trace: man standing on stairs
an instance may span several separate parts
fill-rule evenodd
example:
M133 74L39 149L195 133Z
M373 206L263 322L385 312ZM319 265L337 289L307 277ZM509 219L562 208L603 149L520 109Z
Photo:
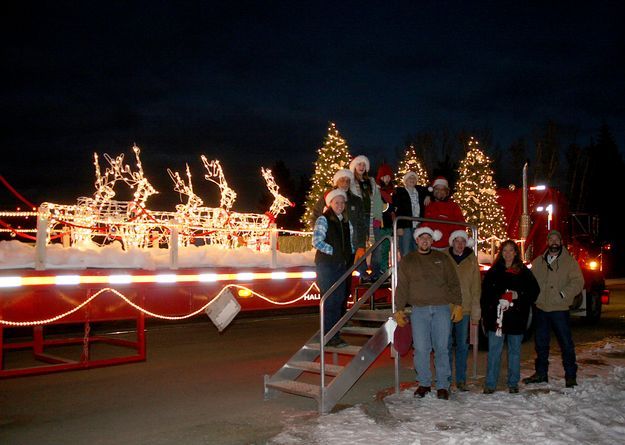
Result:
M414 352L414 364L419 384L414 396L423 397L431 391L432 375L430 368L430 353L434 348L437 397L445 400L449 398L450 376L451 372L449 360L448 345L450 333L450 319L455 323L463 318L461 288L454 263L446 253L432 249L432 243L440 238L441 234L438 230L434 231L429 227L419 226L414 233L417 250L406 255L399 264L396 294L396 311L394 316L399 326L404 326L408 321L404 309L408 303L411 307L410 321L412 326Z
M340 189L334 189L327 194L325 198L327 209L315 222L312 243L316 250L315 259L317 282L321 295L325 294L348 269L353 263L354 254L353 235L353 227L344 212L347 198L346 193ZM325 334L338 322L345 312L345 306L344 302L347 297L347 290L348 280L344 280L325 301L323 317ZM329 346L338 347L344 347L348 344L336 333L328 343Z

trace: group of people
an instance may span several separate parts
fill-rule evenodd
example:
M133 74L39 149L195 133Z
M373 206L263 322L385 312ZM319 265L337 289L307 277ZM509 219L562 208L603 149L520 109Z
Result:
M358 155L350 163L348 169L338 169L333 176L333 188L326 191L315 204L312 210L313 228L313 247L317 249L315 260L320 290L323 294L356 262L361 284L376 281L388 270L390 243L384 242L372 251L369 264L364 257L367 246L392 233L393 222L398 217L420 217L464 221L460 207L449 199L449 183L444 177L437 177L430 188L417 185L418 179L417 173L410 171L403 176L403 185L395 187L393 183L393 171L387 163L380 164L375 180L370 174L370 161L365 155ZM328 299L324 313L325 325L331 328L341 317L345 311L345 303L350 291L346 279ZM414 234L419 221L399 218L398 223L399 250L402 257L417 249ZM350 250L342 245L340 254L334 250L334 243L344 243L344 239L334 239L340 232L339 228L347 233L348 227L350 232ZM459 227L447 224L440 224L440 230L448 234ZM347 345L338 334L329 342L332 346ZM333 201L342 201L337 214ZM445 248L445 242L434 247L440 250ZM436 228L436 223L430 226Z
M522 381L526 384L548 382L550 334L553 329L560 346L565 374L565 387L576 387L577 368L575 350L569 323L569 308L575 296L582 291L584 280L580 267L563 245L561 233L553 229L547 236L548 245L544 254L533 260L530 269L523 263L518 245L512 239L502 242L497 259L481 281L476 256L467 246L468 234L460 230L453 232L449 239L450 246L447 255L430 248L440 234L426 227L419 227L415 233L418 250L408 255L399 263L395 319L401 327L408 322L404 307L411 306L410 317L413 339L415 368L419 385L415 392L416 396L423 397L431 391L432 379L429 356L433 350L435 359L437 398L448 399L452 378L452 339L456 338L455 368L456 388L460 391L466 391L467 334L469 323L477 324L481 320L488 337L488 351L484 394L494 394L499 380L501 357L505 342L507 346L507 384L509 393L519 393L521 345L532 306L535 322L535 373Z
M399 220L397 224L398 248L400 255L394 317L400 327L411 322L416 376L419 383L414 395L422 398L433 389L429 355L434 354L436 393L438 398L448 399L452 382L452 369L455 361L455 386L460 391L467 391L466 376L469 326L481 322L488 335L487 372L483 393L492 394L496 390L504 341L507 345L508 365L507 385L510 393L519 392L521 344L532 306L536 326L535 345L536 352L535 373L522 381L526 384L548 382L550 331L555 333L562 352L566 387L575 387L577 371L574 345L569 325L569 306L583 288L583 277L577 262L563 246L561 234L553 229L549 234L546 252L533 261L530 269L523 263L518 245L510 239L502 243L497 258L482 280L477 259L466 231L461 208L449 198L449 184L445 178L437 177L429 189L417 185L416 172L405 173L402 187L391 187L392 170L382 165L375 180L368 175L370 164L366 156L357 156L350 164L350 169L339 169L333 177L334 188L326 192L314 210L313 246L317 249L315 260L318 285L323 296L364 253L368 241L391 233L394 218L399 216L422 217L436 221ZM344 280L326 300L324 312L324 335L343 317L350 291L348 281ZM388 250L377 249L372 256L371 276L376 279L388 266ZM348 345L337 332L327 345L340 348ZM366 264L362 261L361 276L366 277ZM458 226L439 221L459 222Z

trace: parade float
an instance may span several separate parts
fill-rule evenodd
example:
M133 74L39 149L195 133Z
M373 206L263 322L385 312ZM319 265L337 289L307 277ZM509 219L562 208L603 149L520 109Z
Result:
M315 282L314 254L310 246L310 233L279 230L275 218L293 204L280 193L270 170L262 168L261 173L274 200L266 213L242 213L233 210L237 194L228 185L220 162L201 156L205 179L219 188L220 200L216 207L208 207L194 191L189 165L184 175L168 170L175 191L180 194L182 202L169 212L150 209L149 198L157 192L143 172L139 147L133 146L134 164L126 163L123 153L115 157L104 154L104 168L98 155L94 155L95 191L91 197L81 197L73 204L46 202L34 207L2 178L8 189L32 210L0 212L1 230L13 238L0 243L0 352L29 348L43 365L17 369L0 369L0 378L123 363L145 359L145 318L180 321L206 313L221 331L238 310L255 311L277 308L317 306L320 295ZM134 319L137 339L119 339L90 333L92 323ZM131 355L102 358L92 357L90 344L103 343L131 349ZM82 324L82 335L71 338L47 338L46 331L50 325ZM71 359L49 354L47 348L82 344L80 359ZM32 337L25 341L7 342L5 332L13 328L32 328ZM127 201L116 200L117 187L130 188L133 198ZM289 253L281 251L280 245L288 247ZM28 229L28 220L37 222Z

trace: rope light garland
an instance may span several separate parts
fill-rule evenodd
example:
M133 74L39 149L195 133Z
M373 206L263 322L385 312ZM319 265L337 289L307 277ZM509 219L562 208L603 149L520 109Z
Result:
M293 304L307 296L312 289L316 287L316 283L312 283L302 295L292 300L283 302L278 302L264 296L247 287L235 284L229 284L225 286L207 303L198 309L185 315L177 316L170 316L156 313L148 310L135 303L123 294L117 290L112 288L104 288L99 290L82 303L71 309L61 314L45 319L18 322L9 320L0 319L0 324L15 327L24 327L48 324L53 323L75 313L99 296L107 292L109 292L117 296L133 308L151 317L166 320L174 321L188 319L205 311L215 298L219 297L223 292L231 288L243 290L254 296L262 299L274 305L283 306Z

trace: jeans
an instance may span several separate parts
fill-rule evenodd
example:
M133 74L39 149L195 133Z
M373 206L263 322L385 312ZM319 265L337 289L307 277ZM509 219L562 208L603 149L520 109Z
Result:
M504 338L507 342L508 369L507 382L508 387L517 387L520 380L520 358L521 346L523 335L504 334L500 337L493 331L488 331L488 338L489 346L487 360L487 372L485 386L490 389L495 389L499 378L501 357L504 343Z
M432 386L432 375L430 367L430 354L433 348L436 376L436 388L449 390L450 368L448 352L448 346L450 331L450 309L449 304L432 306L412 307L411 320L414 352L414 366L420 386Z
M345 312L345 307L344 303L347 297L347 285L349 278L340 284L332 294L325 300L323 317L324 321L324 335L338 322ZM322 297L330 288L347 270L346 264L324 263L316 264L317 282Z
M451 332L449 336L448 348L449 352L450 372L453 368L453 348L454 338L456 347L455 352L455 379L456 383L466 383L466 379L467 361L469 346L467 342L470 322L470 315L467 314L463 316L462 320L456 323L451 322ZM451 382L451 373L450 375L450 384Z
M573 378L577 376L577 369L575 349L569 324L570 316L568 311L561 311L545 312L535 307L534 315L536 324L535 343L535 348L537 355L535 363L535 369L537 374L543 376L548 376L550 340L550 329L552 328L556 336L561 351L563 367L565 372L565 378Z
M403 257L409 253L416 250L416 242L413 236L414 230L412 227L403 228L403 234L398 236L398 248L402 257Z

